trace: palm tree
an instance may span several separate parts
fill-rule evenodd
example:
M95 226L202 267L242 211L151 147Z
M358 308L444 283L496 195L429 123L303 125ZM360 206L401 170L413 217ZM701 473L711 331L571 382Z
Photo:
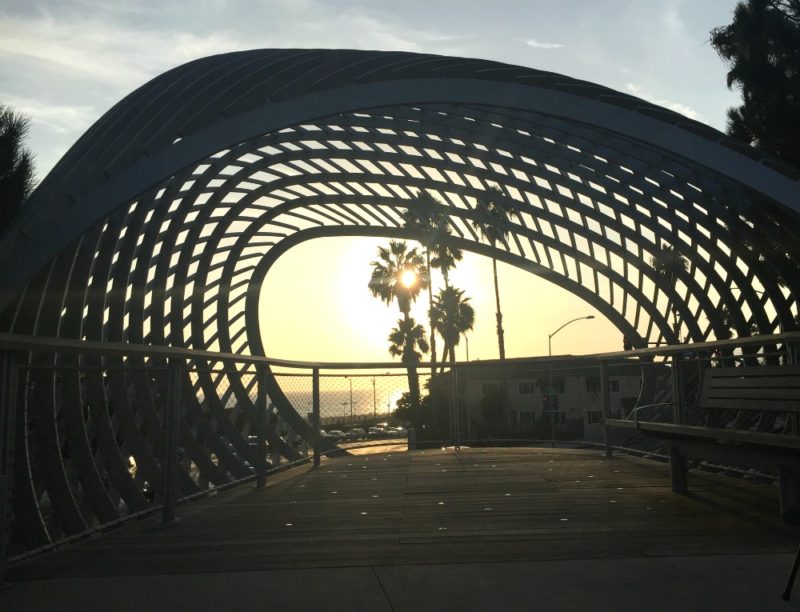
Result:
M403 215L404 227L421 234L420 244L424 247L426 268L431 269L430 247L435 241L440 213L436 213L436 206L442 204L427 192L419 191L412 199L412 205L408 207ZM432 321L430 316L433 300L431 282L428 285L431 360L433 373L435 371L436 361L436 340Z
M681 274L686 273L688 269L688 260L683 256L673 247L667 244L660 244L657 251L650 259L650 263L657 275L662 277L667 285L675 290L677 280ZM677 305L672 302L671 307L673 318L673 325L676 338L680 343L680 333L677 315Z
M377 260L371 262L372 272L368 287L373 297L378 297L389 306L396 299L400 310L408 319L411 304L417 297L420 291L428 286L429 279L423 256L419 254L415 248L409 250L406 243L401 241L390 241L389 247L379 247ZM408 282L404 282L404 275L408 275Z
M0 105L0 234L4 233L29 195L32 190L34 181L33 174L33 158L31 153L22 147L22 143L26 136L29 128L29 121L27 117L5 106Z
M435 299L433 310L434 325L444 341L445 345L441 362L446 362L449 353L451 365L455 363L455 348L459 343L462 335L473 329L475 318L474 308L469 304L470 298L464 296L464 291L454 287L446 287L439 291Z
M418 191L412 200L412 205L408 207L403 215L404 227L412 230L421 235L420 243L424 249L427 270L438 269L442 272L446 286L449 281L448 273L463 256L462 250L446 245L445 241L450 234L446 216L440 211L445 205L434 196L424 191ZM433 307L433 300L432 281L428 285L431 362L431 371L435 373L436 365L436 336L431 312Z
M371 262L372 272L368 287L373 296L379 298L389 306L396 300L403 317L404 329L410 334L416 324L409 314L412 302L415 301L421 290L427 287L429 282L428 273L423 257L415 248L408 249L406 242L390 241L389 247L379 247L377 260ZM418 342L414 343L410 341L400 353L389 351L394 356L401 355L404 363L408 364L409 389L413 406L418 406L419 398L419 386L415 364L419 362L419 358L415 358L415 346L424 346ZM427 353L427 342L422 334L422 338Z
M423 353L427 352L429 348L423 326L419 324L411 317L406 317L397 321L397 327L393 328L388 338L390 342L389 351L392 356L401 357L401 361L406 365L409 384L409 391L412 401L412 422L416 422L416 409L420 397L419 382L416 367L420 360Z
M445 227L441 233L441 240L433 246L433 256L430 261L430 266L441 271L445 283L445 287L449 287L449 271L455 268L457 263L463 259L463 251L442 241L451 235L449 228Z
M481 220L472 224L475 228L493 247L499 242L504 242L505 238L509 232L506 228L509 210L505 196L497 186L490 186L486 191L484 196L478 199L476 208ZM496 301L496 324L500 359L505 360L504 331L502 325L502 316L500 300L496 258L492 256L494 285Z

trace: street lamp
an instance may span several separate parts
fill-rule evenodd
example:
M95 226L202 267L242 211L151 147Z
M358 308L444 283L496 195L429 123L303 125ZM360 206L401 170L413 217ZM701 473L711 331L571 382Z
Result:
M353 399L352 381L352 377L346 376L349 382L349 393L350 415L351 419L350 420L350 426L352 430L354 423Z
M549 373L548 396L550 399L551 434L553 447L555 442L554 423L554 413L552 409L553 383L552 356L552 339L557 333L570 324L580 320L589 319L595 319L594 315L587 315L589 316L580 317L570 320L563 324L548 336L548 367Z
M376 419L377 415L376 392L376 381L375 376L372 377L373 395L373 418Z

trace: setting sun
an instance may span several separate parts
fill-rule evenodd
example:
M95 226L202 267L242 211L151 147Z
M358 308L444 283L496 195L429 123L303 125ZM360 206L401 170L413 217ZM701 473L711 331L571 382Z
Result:
M407 269L401 275L401 281L405 286L409 288L413 286L416 280L417 276L413 270Z

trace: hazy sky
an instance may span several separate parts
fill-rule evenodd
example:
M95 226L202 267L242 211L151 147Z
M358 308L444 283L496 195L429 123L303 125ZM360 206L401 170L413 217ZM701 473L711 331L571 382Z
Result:
M726 107L736 104L736 95L725 88L725 67L708 43L709 29L730 22L735 0L543 0L476 2L469 0L351 2L326 0L196 0L192 2L88 0L57 2L6 0L0 6L0 102L26 112L33 121L29 146L36 154L38 174L43 177L70 145L114 103L141 84L172 67L198 57L238 49L275 47L352 48L418 51L490 59L566 74L636 95L723 130ZM376 241L340 240L298 247L279 263L267 285L284 287L285 298L270 304L271 323L267 326L267 350L273 356L327 359L387 359L385 334L373 332L368 339L348 341L365 317L388 326L398 315L370 298L365 288ZM503 265L501 290L505 293L509 356L547 353L547 334L568 318L593 312L574 297ZM462 268L462 285L478 307L478 327L470 342L470 357L497 357L489 264L473 257ZM576 323L554 339L554 353L620 349L620 335L602 320ZM319 291L333 291L339 298L320 306ZM343 261L365 261L365 273L343 266ZM311 354L300 336L321 337ZM331 280L345 275L351 284Z

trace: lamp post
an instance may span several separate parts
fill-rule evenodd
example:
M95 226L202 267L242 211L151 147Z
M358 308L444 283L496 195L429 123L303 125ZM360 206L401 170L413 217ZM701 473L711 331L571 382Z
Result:
M555 440L554 417L554 413L552 409L553 383L552 354L552 339L557 333L570 324L580 320L589 319L595 319L594 315L589 315L587 316L579 317L568 321L563 324L548 336L548 368L549 372L548 395L550 399L550 408L551 431L552 445L554 446Z
M376 419L377 415L376 393L376 381L374 376L372 377L373 395L373 418Z
M346 376L349 382L349 392L350 414L350 426L352 430L354 422L353 400L352 377Z

